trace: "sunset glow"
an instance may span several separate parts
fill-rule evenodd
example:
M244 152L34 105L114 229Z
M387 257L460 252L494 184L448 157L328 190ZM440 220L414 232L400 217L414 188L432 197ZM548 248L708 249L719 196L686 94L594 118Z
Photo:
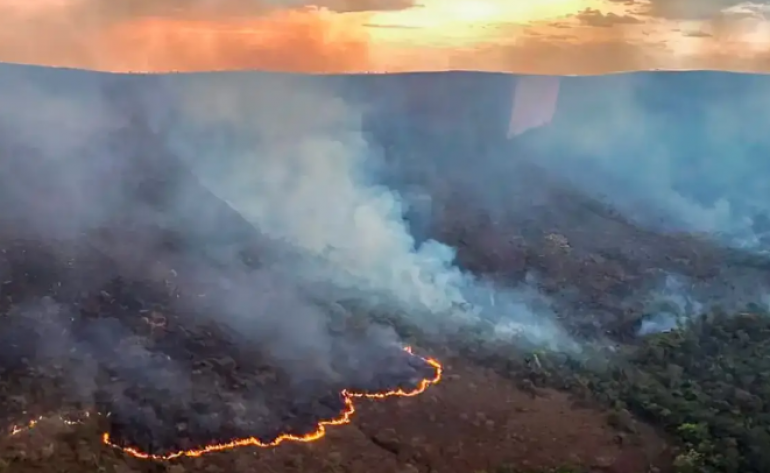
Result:
M666 19L642 14L638 3L607 0L423 0L410 5L409 0L367 0L362 4L382 10L362 11L360 0L316 0L321 7L300 7L301 2L291 2L292 9L275 0L188 0L116 0L107 3L100 0L0 0L0 61L92 69L116 72L185 72L207 70L264 70L313 73L389 72L456 69L551 74L590 74L656 68L711 68L770 71L770 20L745 8L733 17L718 16L719 21Z
M528 23L552 19L576 13L582 9L589 7L597 2L589 0L540 0L536 2L518 2L503 0L425 0L416 6L405 10L383 12L374 14L372 20L375 24L380 22L409 27L433 27L454 24L472 24L480 26L485 24L504 23Z
M387 42L449 45L464 47L492 39L504 40L506 35L503 26L539 22L564 17L577 12L595 2L590 0L541 0L537 2L517 2L502 0L426 0L415 7L403 10L374 13L368 19L368 25L382 28L369 32L375 42Z

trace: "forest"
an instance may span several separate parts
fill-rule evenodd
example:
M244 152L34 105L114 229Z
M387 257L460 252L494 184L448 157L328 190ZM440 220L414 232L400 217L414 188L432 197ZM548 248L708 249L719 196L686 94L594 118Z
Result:
M765 400L770 398L770 317L758 306L749 306L746 311L735 314L717 310L693 319L674 330L641 338L637 343L623 347L621 357L610 365L589 360L584 364L541 353L518 355L497 353L481 354L476 347L467 352L475 356L495 359L495 366L509 376L518 378L524 386L555 387L569 391L580 401L597 402L611 409L607 420L620 431L635 432L635 418L642 419L666 432L676 446L673 462L675 473L762 473L770 470L770 406Z

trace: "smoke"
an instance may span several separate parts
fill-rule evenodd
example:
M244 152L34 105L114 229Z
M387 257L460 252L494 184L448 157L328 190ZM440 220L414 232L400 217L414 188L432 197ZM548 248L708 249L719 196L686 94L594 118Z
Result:
M643 336L655 333L667 332L677 328L692 318L703 313L704 305L693 299L693 295L688 287L686 279L669 274L665 276L662 287L652 291L648 296L648 305L646 309L648 313L642 320L638 333Z
M144 424L144 432L125 436L147 438L147 431L175 424L186 408L206 402L226 418L263 419L258 412L269 411L274 425L280 424L281 405L260 395L221 388L230 375L250 379L266 364L283 373L278 391L300 395L310 404L314 395L347 388L378 389L413 380L425 369L403 355L397 334L372 314L386 313L391 319L416 326L437 339L484 326L483 336L562 351L580 348L559 325L548 300L531 285L505 289L457 267L455 249L432 239L416 240L406 219L408 204L383 176L385 161L364 131L364 108L341 94L332 79L266 74L208 74L184 76L126 76L8 65L0 67L0 204L0 235L20 245L8 274L21 288L3 287L9 291L36 288L19 296L25 304L16 318L34 320L42 310L50 320L19 335L50 364L67 358L70 382L63 384L68 399L105 404L125 425ZM143 341L156 316L170 324L182 316L187 331L220 335L193 338L199 346L164 340ZM196 378L198 353L215 353L215 368L227 367L205 379ZM21 349L3 348L0 356L9 361ZM52 294L44 310L35 305L43 294ZM160 443L173 443L172 433L161 435ZM152 407L136 400L141 391ZM222 337L231 344L212 345ZM47 275L24 279L24 273Z
M587 276L594 257L657 257L647 244L606 238L580 203L586 195L602 201L642 227L661 234L704 233L708 239L762 250L761 217L770 212L765 170L768 83L763 78L729 75L650 75L563 79L544 119L533 104L535 129L516 119L518 136L506 141L513 79L500 76L464 75L431 85L442 116L399 114L391 89L349 90L347 79L244 73L138 77L8 66L0 67L0 203L0 234L35 240L55 248L63 241L69 253L46 259L46 267L58 264L55 322L35 340L52 361L74 345L90 356L75 360L78 399L99 392L97 359L109 364L126 383L153 385L159 406L169 395L191 405L200 399L191 394L186 348L171 346L172 361L132 339L127 348L118 343L136 330L112 319L85 327L70 327L67 305L81 293L98 294L97 300L119 298L103 287L118 274L183 289L184 294L167 303L171 311L223 330L237 349L223 349L226 365L237 358L245 371L258 372L255 360L264 355L288 375L293 393L307 386L373 385L379 373L400 365L413 376L415 369L390 356L401 345L394 330L374 323L375 311L419 328L438 339L455 334L573 353L581 348L560 325L556 312L581 309L557 304L541 292L530 273L514 288L458 262L458 253L432 225L438 217L450 222L456 209L462 226L475 226L477 211L493 221L506 218L523 237L548 241L540 258L576 268L558 290L569 292L568 284L594 284L614 298L613 278L623 279L625 265L598 283ZM715 302L734 306L761 295L767 283L761 272L729 268L718 278L701 284L671 270L661 287L645 292L652 300L638 333L664 331ZM471 243L471 252L489 251L507 269L527 266L495 246L512 236L499 231ZM117 388L106 395L153 428L169 420L137 406L134 398ZM153 293L118 305L122 310L146 312ZM386 124L368 121L384 103ZM270 409L257 395L248 402L253 410ZM235 393L220 402L237 415ZM350 334L346 327L363 318L365 329ZM7 346L0 353L5 361L16 352ZM77 270L66 270L73 255Z
M523 337L536 344L564 350L571 343L554 322L550 311L536 312L528 305L525 292L506 292L457 268L454 249L433 239L416 241L405 218L407 204L396 190L386 186L379 171L384 165L378 150L367 141L363 132L363 112L337 93L331 83L281 75L237 74L191 77L179 82L178 95L185 121L170 131L170 147L190 165L205 184L259 229L274 239L287 241L306 257L295 269L307 282L330 284L345 297L364 300L369 307L382 306L399 313L428 332L435 334L468 326L492 319L518 322ZM491 303L497 294L497 306Z
M425 236L456 245L462 266L506 282L526 280L525 273L535 267L543 288L557 295L556 311L574 323L584 315L594 322L591 332L622 322L627 316L621 309L631 300L641 303L641 313L654 316L660 286L708 310L719 304L729 311L763 299L769 284L766 262L756 253L766 251L768 199L764 156L770 149L765 130L769 117L765 99L770 84L764 76L717 73L644 73L591 77L548 78L459 73L397 77L387 86L366 88L360 99L371 106L365 128L384 151L388 184L408 199L407 220ZM516 88L543 79L543 87L528 87L529 97ZM667 286L666 275L688 281L687 285ZM417 89L419 97L408 96Z
M687 73L683 74L635 74L585 78L563 78L559 101L552 125L522 140L530 158L556 175L562 176L587 193L605 200L636 221L658 230L703 233L738 246L759 247L763 232L759 227L766 214L769 189L764 178L766 167L762 158L770 146L762 131L770 120L767 99L770 83L765 77L714 73Z
M173 148L187 159L206 184L255 225L276 239L285 239L315 257L324 259L339 269L338 283L344 286L375 290L382 288L396 295L405 304L419 304L436 311L448 311L452 304L462 300L459 290L463 275L451 269L451 249L431 244L413 252L414 242L402 221L403 207L398 195L374 182L369 174L371 153L359 130L356 113L330 91L317 91L311 83L286 77L257 80L252 76L241 79L220 78L184 94L185 114L199 127L175 139ZM223 149L217 145L204 147L209 137L197 141L194 136L216 128L235 134L243 142ZM436 276L446 281L434 282Z
M162 111L168 106L156 79L5 65L0 70L0 186L3 282L2 293L19 308L7 317L36 321L41 313L48 313L48 324L6 324L15 344L4 345L0 352L5 368L32 361L36 352L47 366L72 357L66 396L81 402L107 395L111 404L132 405L122 392L128 386L155 386L151 401L160 407L175 399L175 408L194 401L186 392L193 360L206 354L210 347L187 348L153 343L125 347L119 342L145 330L142 320L159 309L165 319L183 313L188 323L218 327L236 348L219 347L213 356L225 364L235 360L244 370L260 360L283 372L291 381L290 392L309 383L334 392L354 383L363 388L394 381L377 378L381 364L401 366L402 382L420 369L392 356L402 350L394 330L372 324L354 335L344 328L353 315L344 311L334 314L312 297L312 287L280 266L254 268L244 255L255 250L277 255L285 244L265 241L260 233L207 191L166 148L157 132L170 117ZM122 381L114 389L96 381L105 368ZM44 293L50 295L52 311L37 305ZM201 389L210 397L218 384L208 380ZM230 151L225 146L208 156L215 161ZM248 169L232 169L231 182ZM136 281L162 289L149 291ZM318 388L306 391L306 396L320 392ZM119 276L125 286L113 286Z

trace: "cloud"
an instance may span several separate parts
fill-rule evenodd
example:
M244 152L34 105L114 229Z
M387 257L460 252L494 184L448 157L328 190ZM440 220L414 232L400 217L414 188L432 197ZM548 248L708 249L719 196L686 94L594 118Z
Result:
M323 0L316 2L308 2L305 0L265 0L272 4L284 7L290 7L292 8L311 5L312 6L328 9L332 11L343 12L358 12L399 10L416 6L414 0Z
M45 14L52 15L76 11L90 18L126 20L149 16L188 17L193 16L215 18L238 15L252 16L278 9L321 9L338 12L387 11L408 8L414 6L414 0L319 0L315 1L299 0L117 0L110 2L102 2L98 0L42 0L35 2L24 2L20 0L0 0L0 9L35 14Z
M719 15L726 10L738 8L761 9L766 8L770 3L766 2L745 2L737 0L651 0L641 9L648 15L669 19L680 20L707 20Z
M116 71L169 71L255 69L297 72L321 72L357 70L368 63L368 37L360 19L370 12L402 9L413 6L413 0L173 0L119 0L108 2L97 0L43 0L32 2L17 0L0 0L0 61L26 63Z
M686 31L682 33L684 37L701 38L709 38L714 36L710 33L700 30L695 30L693 31Z
M585 8L576 14L547 24L535 25L519 30L517 40L504 44L490 44L466 54L456 54L454 64L462 64L461 69L469 69L468 64L473 62L483 70L525 71L534 74L598 74L651 68L665 50L663 42L651 40L640 41L639 28L643 26L632 18Z
M651 48L643 48L622 39L600 39L584 42L551 41L548 37L528 39L509 46L491 46L480 49L472 54L455 56L455 64L459 66L464 63L474 61L476 65L485 70L520 70L536 74L599 74L611 72L646 69L656 62Z
M642 23L640 19L630 15L621 15L613 13L603 13L596 9L587 8L574 16L581 22L580 23L588 26L601 27L612 27L617 25L634 24Z
M47 9L45 13L8 9L7 14L0 17L0 61L30 63L115 71L170 71L252 69L316 72L343 71L357 69L368 62L368 42L364 29L334 13L310 10L277 10L258 12L254 9L250 16L237 14L244 2L225 2L217 12L217 16L204 14L209 5L201 1L176 14L171 1L152 5L139 1L135 10L127 10L121 2L112 7L97 8L88 1L70 5L57 12Z
M306 0L158 0L141 0L104 3L93 0L43 0L23 3L18 0L0 0L0 61L41 64L123 72L151 72L217 70L266 70L313 73L474 69L512 72L581 74L659 68L710 67L760 71L763 63L758 57L768 44L768 4L718 1L608 0L612 5L606 10L589 8L550 22L508 23L497 21L488 25L451 25L427 26L407 21L414 16L393 15L394 20L385 22L371 11L410 7L414 0L322 0L311 6Z

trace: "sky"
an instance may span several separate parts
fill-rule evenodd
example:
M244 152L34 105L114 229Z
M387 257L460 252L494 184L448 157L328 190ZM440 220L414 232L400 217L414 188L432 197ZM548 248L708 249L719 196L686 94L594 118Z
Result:
M544 74L596 74L632 70L667 69L709 69L770 72L770 0L747 2L723 0L317 0L313 5L301 0L0 0L0 61L83 68L117 72L152 72L253 69L313 73L390 72L457 69Z

